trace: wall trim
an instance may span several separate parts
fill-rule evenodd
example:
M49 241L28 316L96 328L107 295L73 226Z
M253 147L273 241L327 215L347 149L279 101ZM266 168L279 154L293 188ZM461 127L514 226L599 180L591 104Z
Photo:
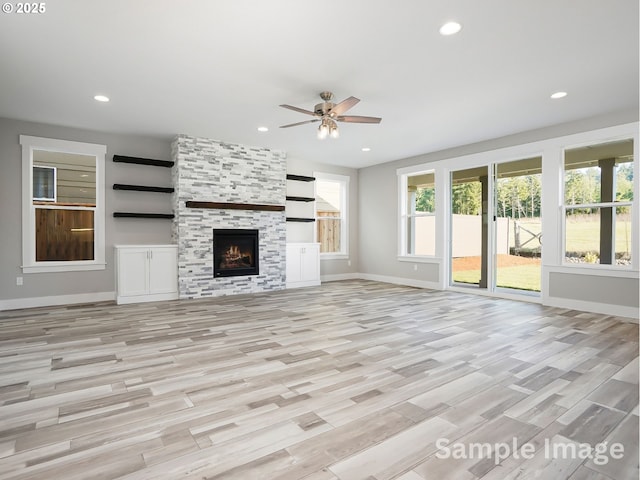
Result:
M321 282L328 282L346 280L362 279L361 274L357 273L344 273L340 274L321 275Z
M0 300L0 311L40 307L67 305L87 303L115 301L116 297L116 291L111 292L102 292L78 294L50 296L23 298Z
M569 299L558 297L548 297L544 299L543 305L547 306L595 313L622 317L633 323L639 323L640 309L636 307L623 306L617 305L585 301Z
M52 306L69 305L87 303L116 301L116 291L111 292L103 292L67 295L24 298L0 300L0 311ZM640 309L631 307L568 299L557 297L545 297L541 303L545 306L569 309L621 317L633 323L639 323ZM359 279L403 285L434 290L441 290L437 282L433 282L381 275L358 273L329 274L321 277L322 282ZM460 292L460 290L446 288L448 290L460 293L478 294L478 292L468 291ZM514 300L527 301L521 298L514 298Z
M486 296L497 298L534 303L539 303L545 306L561 308L621 317L632 323L639 323L640 309L633 307L615 305L593 302L581 301L556 297L528 297L521 295L511 295L501 292L484 292L468 290L463 287L447 286L444 290L459 293ZM341 280L360 279L403 285L434 290L443 290L438 283L383 275L360 273L338 274L322 276L321 279L328 282Z
M438 282L425 281L406 278L372 274L360 273L359 276L360 279L389 283L433 290L443 290Z

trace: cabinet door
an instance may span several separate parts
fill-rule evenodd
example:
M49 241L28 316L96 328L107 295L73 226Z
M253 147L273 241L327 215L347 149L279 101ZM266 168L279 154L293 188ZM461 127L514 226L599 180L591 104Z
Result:
M288 283L300 281L301 277L301 259L300 261L301 253L301 247L294 245L287 245L286 250L286 282Z
M301 271L301 281L311 281L318 280L320 275L319 268L319 246L312 244L302 247L300 271Z
M177 292L177 252L175 248L160 248L153 248L149 250L149 294Z
M122 248L118 250L118 263L117 267L118 271L118 294L121 296L144 295L148 293L148 249L144 248Z

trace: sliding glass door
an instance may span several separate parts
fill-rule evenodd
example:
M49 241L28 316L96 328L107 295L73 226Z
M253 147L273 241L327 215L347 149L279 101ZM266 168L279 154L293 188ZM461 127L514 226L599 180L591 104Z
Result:
M507 289L512 293L535 293L541 291L541 249L542 241L541 218L541 156L451 172L450 257L450 285L473 287L492 291Z
M454 284L487 288L487 272L488 232L487 228L488 188L488 166L470 169L455 171L451 173L451 256L450 261L451 283Z
M542 161L541 156L495 165L494 188L494 245L495 287L531 292L541 292L541 257L542 235L541 212L541 179Z

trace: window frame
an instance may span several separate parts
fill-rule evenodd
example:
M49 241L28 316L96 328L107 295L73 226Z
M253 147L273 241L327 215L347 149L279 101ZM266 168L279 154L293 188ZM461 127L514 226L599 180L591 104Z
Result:
M436 232L434 230L434 255L421 255L413 254L408 252L408 237L407 224L410 217L421 217L434 216L436 224L438 221L438 190L437 186L438 178L438 173L434 167L426 168L420 167L405 169L400 169L397 171L398 183L398 204L399 208L398 213L398 259L412 261L430 261L437 258L438 247L437 244L438 240ZM434 201L434 211L411 215L408 211L408 181L409 177L418 176L425 174L434 174L434 188L435 192Z
M19 135L22 149L22 273L68 272L75 271L104 270L106 266L105 257L105 166L106 146L103 145L23 135ZM36 238L35 219L36 207L42 208L47 206L33 204L33 150L57 152L94 156L96 160L96 206L92 207L94 212L94 260L48 261L36 261ZM63 207L67 209L78 209L74 207Z
M341 204L340 206L341 214L339 218L340 222L340 251L334 252L320 252L320 259L349 259L349 224L348 220L349 192L349 186L350 178L349 176L319 172L314 172L314 176L316 180L314 187L314 198L316 198L314 209L314 216L315 220L314 225L314 239L318 241L318 226L321 218L326 217L318 217L317 212L318 185L319 181L334 182L340 184ZM333 221L337 217L331 217Z
M597 271L604 271L608 270L620 272L629 271L637 271L638 260L633 245L637 240L638 224L637 215L638 201L638 181L637 177L638 167L638 135L624 134L605 138L594 138L588 141L562 146L559 165L560 169L559 181L560 185L560 193L559 219L561 224L560 247L559 251L561 267L571 270L583 269ZM612 201L577 204L566 204L566 167L565 160L567 151L577 148L602 145L631 139L633 143L633 190L634 196L631 201ZM576 263L568 262L566 257L567 249L567 211L582 208L609 208L626 207L630 207L632 212L631 219L631 261L629 265L590 263ZM613 257L615 261L615 228L612 239L614 247Z

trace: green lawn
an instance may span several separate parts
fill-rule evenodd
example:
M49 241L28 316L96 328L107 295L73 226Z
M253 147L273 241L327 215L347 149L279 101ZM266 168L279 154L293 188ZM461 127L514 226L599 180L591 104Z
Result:
M572 220L570 216L566 223L566 250L570 252L578 252L599 251L600 222L595 219L591 219L586 216L581 216ZM629 218L620 218L623 216L619 216L616 220L616 252L630 252L631 246L631 222Z
M541 273L540 266L536 265L521 265L519 266L502 267L498 269L497 276L497 286L505 288L514 288L522 290L541 291ZM478 284L480 277L480 270L466 270L452 273L454 282L465 283Z

